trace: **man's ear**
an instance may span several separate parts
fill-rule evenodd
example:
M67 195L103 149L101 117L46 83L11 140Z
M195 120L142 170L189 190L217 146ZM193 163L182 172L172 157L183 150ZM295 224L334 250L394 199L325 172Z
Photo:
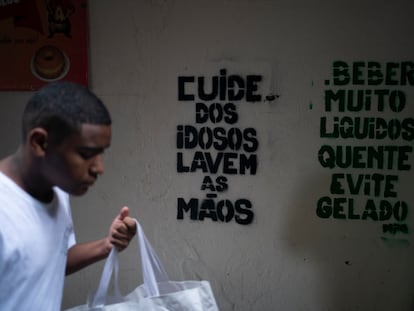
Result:
M48 133L45 129L41 128L37 127L39 128L33 128L28 134L27 139L30 149L34 155L39 156L44 156L47 148L48 146Z

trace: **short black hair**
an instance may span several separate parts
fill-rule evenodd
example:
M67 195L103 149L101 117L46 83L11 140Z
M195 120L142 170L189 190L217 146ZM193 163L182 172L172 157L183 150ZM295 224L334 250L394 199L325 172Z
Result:
M60 140L72 133L79 130L82 124L107 125L111 125L111 118L109 112L101 100L85 86L72 82L64 81L50 83L38 90L29 100L23 113L22 127L24 140L29 131L34 128L39 127L43 128L49 132L55 139Z

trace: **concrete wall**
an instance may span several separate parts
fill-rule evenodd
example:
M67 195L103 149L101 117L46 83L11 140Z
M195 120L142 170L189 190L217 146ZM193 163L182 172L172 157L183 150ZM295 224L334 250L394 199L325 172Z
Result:
M413 124L414 44L412 38L414 1L293 1L247 0L173 1L169 0L135 1L90 0L90 86L107 104L113 116L113 144L106 154L106 173L86 196L72 199L74 218L78 242L102 237L121 206L127 205L139 220L173 280L209 279L221 310L335 310L393 310L406 311L414 309L413 226ZM14 150L19 136L18 121L24 102L30 93L0 93L2 155ZM203 148L207 136L196 146L177 144L182 129L214 130L219 127L236 142L238 132L244 133L245 147ZM85 303L87 293L96 287L102 270L103 262L67 278L63 307ZM136 243L121 255L121 286L125 293L142 283ZM210 93L215 75L219 81L251 81L240 99L221 92L214 98L199 98L197 80L201 76L206 83L204 91ZM354 138L352 124L365 119L369 132L368 137ZM199 101L214 111L206 122L199 118ZM183 220L176 217L186 204L194 209L194 221L189 212L183 212ZM222 157L217 173L206 161ZM350 164L341 165L341 155L346 159L347 148L352 152ZM335 136L335 124L343 124L344 131ZM227 119L220 119L220 108L226 107ZM179 97L179 82L183 80L184 93ZM349 91L362 96L362 100L352 97Z

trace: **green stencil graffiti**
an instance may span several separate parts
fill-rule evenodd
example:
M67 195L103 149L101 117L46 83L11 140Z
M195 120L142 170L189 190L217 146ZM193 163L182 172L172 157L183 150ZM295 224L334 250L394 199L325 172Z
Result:
M348 62L339 60L332 63L332 78L325 80L324 101L324 110L326 114L320 118L320 138L331 142L322 144L318 151L318 160L321 167L332 170L329 195L323 196L317 201L315 213L319 217L325 219L337 219L382 222L382 234L409 234L409 228L406 222L409 214L409 202L399 199L398 188L399 174L410 171L413 158L414 118L403 114L409 103L405 89L414 86L414 61L391 62L363 61ZM383 242L405 245L409 242L404 239L382 237ZM392 144L384 144L384 141L392 141ZM364 113L363 117L357 113Z

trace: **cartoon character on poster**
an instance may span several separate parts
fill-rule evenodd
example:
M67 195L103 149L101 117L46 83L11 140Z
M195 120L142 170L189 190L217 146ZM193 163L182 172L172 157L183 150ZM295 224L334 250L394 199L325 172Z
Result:
M48 22L49 38L53 37L57 33L63 33L66 37L71 38L71 25L70 16L74 13L75 9L73 3L69 0L46 0L46 5L48 13Z

